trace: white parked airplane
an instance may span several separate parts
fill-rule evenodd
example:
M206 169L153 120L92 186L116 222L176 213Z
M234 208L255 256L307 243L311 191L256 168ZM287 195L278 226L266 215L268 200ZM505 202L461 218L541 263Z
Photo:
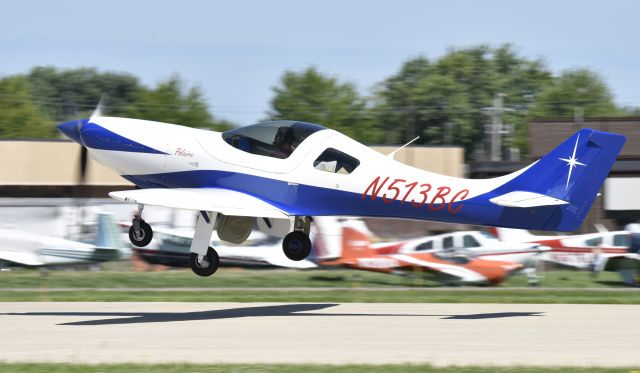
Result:
M126 258L130 252L125 246L121 239L112 216L105 214L99 214L98 218L96 239L89 242L82 242L56 237L48 236L12 229L0 229L0 262L10 265L29 266L47 266L110 261Z
M198 275L209 276L215 272L219 263L218 253L209 245L214 226L222 240L240 244L249 236L255 219L263 233L284 235L283 252L291 260L304 260L312 250L309 233L312 216L360 216L405 218L560 231L572 231L581 224L625 141L624 136L590 129L582 129L537 162L515 173L494 179L476 180L455 178L424 171L395 161L392 154L385 156L340 133L316 124L291 121L275 121L238 128L222 133L157 122L101 116L97 113L90 118L61 124L57 127L70 138L87 148L93 157L142 189L109 193L113 198L138 205L138 212L133 220L129 236L133 244L144 248L152 239L152 228L141 218L144 204L200 211L190 250L191 269Z
M240 245L227 244L215 237L211 241L210 245L216 248L219 255L221 265L234 266L270 266L301 269L314 268L318 266L308 260L294 261L286 257L281 249L282 238L265 235L260 232L252 232L245 242ZM190 248L194 230L189 229L155 228L152 242L146 247L137 247L133 249L142 259L151 264L161 264L176 267L189 267Z

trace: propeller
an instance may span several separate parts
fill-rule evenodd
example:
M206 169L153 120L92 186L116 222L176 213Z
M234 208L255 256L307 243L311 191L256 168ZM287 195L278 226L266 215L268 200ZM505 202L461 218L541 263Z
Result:
M90 200L81 197L87 197L85 188L84 187L88 173L88 162L89 164L88 150L84 144L82 137L82 132L83 126L92 121L96 120L102 116L103 108L104 94L100 99L97 105L91 114L89 118L80 119L76 104L70 96L64 94L64 90L60 93L60 97L64 102L65 106L71 108L71 111L76 119L68 122L63 123L57 126L60 131L69 138L80 145L80 149L79 164L77 164L76 183L71 187L70 196L73 202L75 218L75 228L80 232L83 228L77 224L86 221L87 215L86 206Z
M88 170L88 150L84 145L82 140L81 133L82 128L85 124L94 120L102 116L103 106L105 95L103 95L100 99L99 103L93 111L89 119L76 119L76 120L60 124L57 128L64 134L75 142L81 145L81 149L78 168L77 185L83 185L85 183ZM74 116L78 117L77 109Z

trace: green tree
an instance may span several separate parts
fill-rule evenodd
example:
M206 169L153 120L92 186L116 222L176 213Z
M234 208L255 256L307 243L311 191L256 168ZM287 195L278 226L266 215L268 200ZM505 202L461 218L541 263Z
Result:
M106 114L117 116L126 113L128 107L135 104L144 90L137 78L130 74L111 72L100 73L95 68L84 68L61 70L51 67L34 67L28 75L34 102L56 122L89 115L95 109L101 98L105 96L104 109Z
M32 103L29 84L27 78L23 76L15 76L0 80L0 138L45 138L58 136L53 122L42 112L38 106Z
M135 102L124 111L124 115L128 117L172 123L201 128L208 128L218 130L225 130L232 127L231 123L225 121L215 120L209 112L201 91L196 87L187 88L179 76L175 75L152 89L144 89Z
M505 116L505 123L509 120L519 129L526 124L524 115L533 102L534 93L540 90L551 81L552 75L541 61L528 59L518 56L511 45L506 45L495 48L482 45L463 49L453 49L433 63L423 57L414 58L406 62L398 72L379 85L375 91L375 104L374 111L377 122L382 123L385 129L386 138L397 143L405 142L415 135L422 136L418 143L427 144L454 144L465 146L467 158L473 158L474 152L484 148L485 125L489 122L485 109L490 106L495 95L499 93L506 95L505 105L517 109L513 114Z
M273 88L275 95L271 102L272 109L269 113L269 118L273 120L284 119L304 121L321 124L364 142L374 142L379 141L379 133L374 126L368 111L366 100L360 97L355 86L350 83L341 83L335 78L324 76L312 66L300 72L288 71L284 73L279 85Z
M576 113L581 111L584 116L600 116L615 115L621 113L615 106L611 92L603 80L598 74L586 69L572 69L564 72L536 96L534 103L529 114L530 117L573 117Z

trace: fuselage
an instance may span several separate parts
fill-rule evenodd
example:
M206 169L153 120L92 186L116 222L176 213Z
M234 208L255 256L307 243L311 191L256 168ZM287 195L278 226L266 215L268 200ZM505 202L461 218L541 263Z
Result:
M540 258L542 254L550 250L550 248L536 243L508 242L503 242L480 231L460 231L416 239L407 242L397 249L397 253L415 253L437 251L448 251L453 252L458 251L465 252L472 256L478 257L487 260L492 260L505 261L527 265L532 265Z
M390 217L483 224L496 224L500 222L502 209L488 201L493 196L490 192L518 175L513 174L500 178L481 180L462 179L428 172L401 163L339 133L329 129L318 130L302 140L286 159L251 153L238 144L232 145L221 133L156 122L121 118L100 117L85 122L80 132L80 140L96 160L113 169L128 180L142 188L223 188L243 192L270 203L291 215L321 216L336 215ZM323 161L332 150L337 150L340 157L348 156L354 165L335 170L336 163Z

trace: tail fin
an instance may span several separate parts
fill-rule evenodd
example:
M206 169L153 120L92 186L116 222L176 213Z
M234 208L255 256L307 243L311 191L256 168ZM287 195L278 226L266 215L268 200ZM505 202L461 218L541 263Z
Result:
M95 241L93 243L96 247L96 255L103 257L111 257L108 259L103 258L103 260L111 260L125 258L131 255L131 251L124 243L115 221L113 215L104 213L98 213L97 234Z
M505 226L547 230L570 231L577 229L583 221L624 144L626 138L622 135L583 128L538 161L530 166L513 179L493 191L497 197L490 199L494 203L516 209L505 209ZM522 210L529 212L529 208L542 208L552 210L545 221L536 226L530 223L537 218L517 213L509 213L509 211ZM513 219L525 219L530 221L512 224Z
M507 228L495 227L491 227L490 230L493 235L497 238L502 241L511 242L529 242L534 241L537 237L526 230L520 229Z
M358 258L368 256L374 256L378 254L370 247L371 242L368 234L356 226L345 225L342 229L342 248L341 261L349 261Z

